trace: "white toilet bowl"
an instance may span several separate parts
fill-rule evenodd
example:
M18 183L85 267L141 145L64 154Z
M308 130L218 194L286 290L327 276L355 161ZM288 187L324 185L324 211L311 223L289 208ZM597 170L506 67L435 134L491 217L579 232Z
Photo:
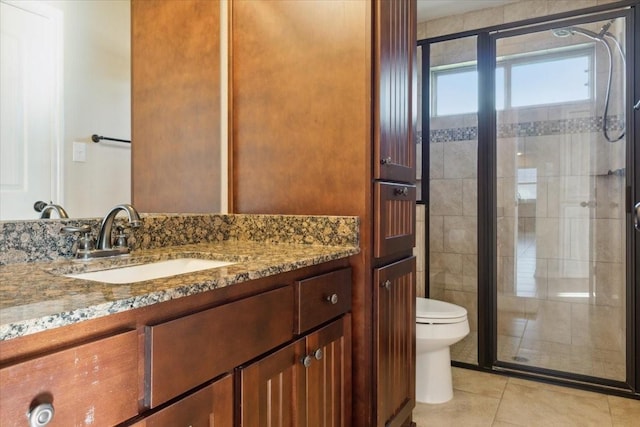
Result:
M470 332L466 309L456 305L441 301L423 298L416 298L416 401L427 403L443 403L453 398L453 393L450 358L450 346L464 338Z

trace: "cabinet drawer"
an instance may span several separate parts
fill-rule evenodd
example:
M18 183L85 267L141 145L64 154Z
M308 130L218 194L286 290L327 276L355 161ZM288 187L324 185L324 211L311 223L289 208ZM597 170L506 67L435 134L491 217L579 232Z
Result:
M210 380L259 355L291 339L293 328L293 291L291 287L285 287L204 311L171 321L146 328L146 347L147 355L145 404L153 407Z
M30 410L41 404L52 404L54 413L49 426L115 425L136 415L138 411L138 351L136 331L130 331L84 344L23 362L4 367L0 371L0 418L2 426L22 426L29 425L27 414Z
M375 227L374 258L381 258L405 250L411 250L415 245L415 232L416 190L414 185L408 185L379 182L375 182Z
M351 306L351 267L339 270L295 282L296 317L295 326L295 333L298 334L310 329L326 321L336 317L350 310Z
M132 425L132 427L154 427L177 426L205 427L214 426L232 426L234 409L233 404L233 378L230 374L201 389Z

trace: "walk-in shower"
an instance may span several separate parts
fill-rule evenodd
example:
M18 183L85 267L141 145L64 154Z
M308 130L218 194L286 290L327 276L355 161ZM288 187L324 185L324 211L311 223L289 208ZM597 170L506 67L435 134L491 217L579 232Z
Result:
M610 98L613 70L613 52L607 40L611 40L620 56L623 66L626 66L626 61L625 54L617 38L608 31L615 19L604 24L598 33L596 33L587 29L573 26L554 29L551 32L557 37L568 37L576 34L587 37L592 40L601 43L605 48L608 55L608 63L609 69L607 81L607 89L604 101L604 105L602 119L602 129L605 139L610 142L615 142L621 140L625 135L625 126L626 120L623 119L623 129L619 135L613 138L609 135L607 122Z
M510 25L420 41L422 70L422 103L423 198L426 206L427 296L466 307L472 333L451 348L452 362L523 373L622 388L634 371L629 370L632 334L629 289L633 283L627 200L635 164L629 157L634 116L628 116L629 90L633 77L626 72L634 62L629 38L635 34L629 12L622 9L599 14L566 16L553 22L541 20L520 26Z

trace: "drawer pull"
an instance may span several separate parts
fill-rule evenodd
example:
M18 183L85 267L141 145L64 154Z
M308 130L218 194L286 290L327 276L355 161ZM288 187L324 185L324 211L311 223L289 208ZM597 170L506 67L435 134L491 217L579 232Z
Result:
M333 305L337 304L338 302L338 296L335 292L334 294L327 296L326 296L325 300Z
M322 349L318 348L313 353L313 357L317 360L319 361L320 360L323 358L323 353Z
M400 188L395 188L394 191L394 195L399 196L407 196L409 191L407 187L404 187Z
M391 281L390 280L386 280L382 283L382 287L383 287L387 290L389 290L391 285Z
M52 404L48 403L41 403L30 411L28 412L29 424L30 427L43 427L47 425L53 419L54 413L54 409Z

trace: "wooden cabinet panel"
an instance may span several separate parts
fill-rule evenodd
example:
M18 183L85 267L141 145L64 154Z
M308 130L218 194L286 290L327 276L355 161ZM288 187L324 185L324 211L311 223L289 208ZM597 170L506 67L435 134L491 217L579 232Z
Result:
M201 389L190 395L146 418L132 425L132 427L152 427L181 426L197 427L232 426L234 410L233 375L228 375Z
M351 425L351 316L348 315L307 336L306 353L314 358L306 372L306 381L307 387L306 406L307 421L305 425L309 427L345 427ZM318 361L318 350L322 352Z
M154 407L215 377L292 339L293 335L293 289L289 286L227 304L158 325L146 328L147 363L149 364L146 370L148 388L145 398L150 407Z
M302 426L301 422L304 418L304 401L298 396L305 389L304 378L300 371L305 350L304 339L301 339L240 370L240 426L247 427L277 426L282 427L293 426Z
M27 411L42 403L53 404L54 414L49 426L62 426L114 425L136 415L138 410L138 340L136 331L130 331L4 367L0 371L0 423L4 426L28 426Z
M414 130L416 118L414 103L417 79L415 70L416 34L416 1L399 0L397 1L376 1L376 18L375 47L378 67L375 71L377 87L374 114L375 119L374 146L374 179L408 182L415 182L415 153Z
M216 212L220 210L221 153L220 126L220 2L208 0L132 0L132 138L131 151L132 173L132 201L140 212Z
M416 204L415 206L416 190L414 185L409 185L375 182L375 212L374 257L379 258L395 253L410 250L415 246Z
M347 268L294 282L296 308L295 333L299 334L311 328L347 312L351 307L351 269Z
M240 382L241 427L274 425L279 426L312 427L328 426L343 427L351 425L351 375L350 316L347 315L250 365L239 370Z
M375 270L374 277L376 307L375 308L376 357L377 415L377 426L399 426L411 415L411 411L415 405L415 268L415 257L411 257Z

